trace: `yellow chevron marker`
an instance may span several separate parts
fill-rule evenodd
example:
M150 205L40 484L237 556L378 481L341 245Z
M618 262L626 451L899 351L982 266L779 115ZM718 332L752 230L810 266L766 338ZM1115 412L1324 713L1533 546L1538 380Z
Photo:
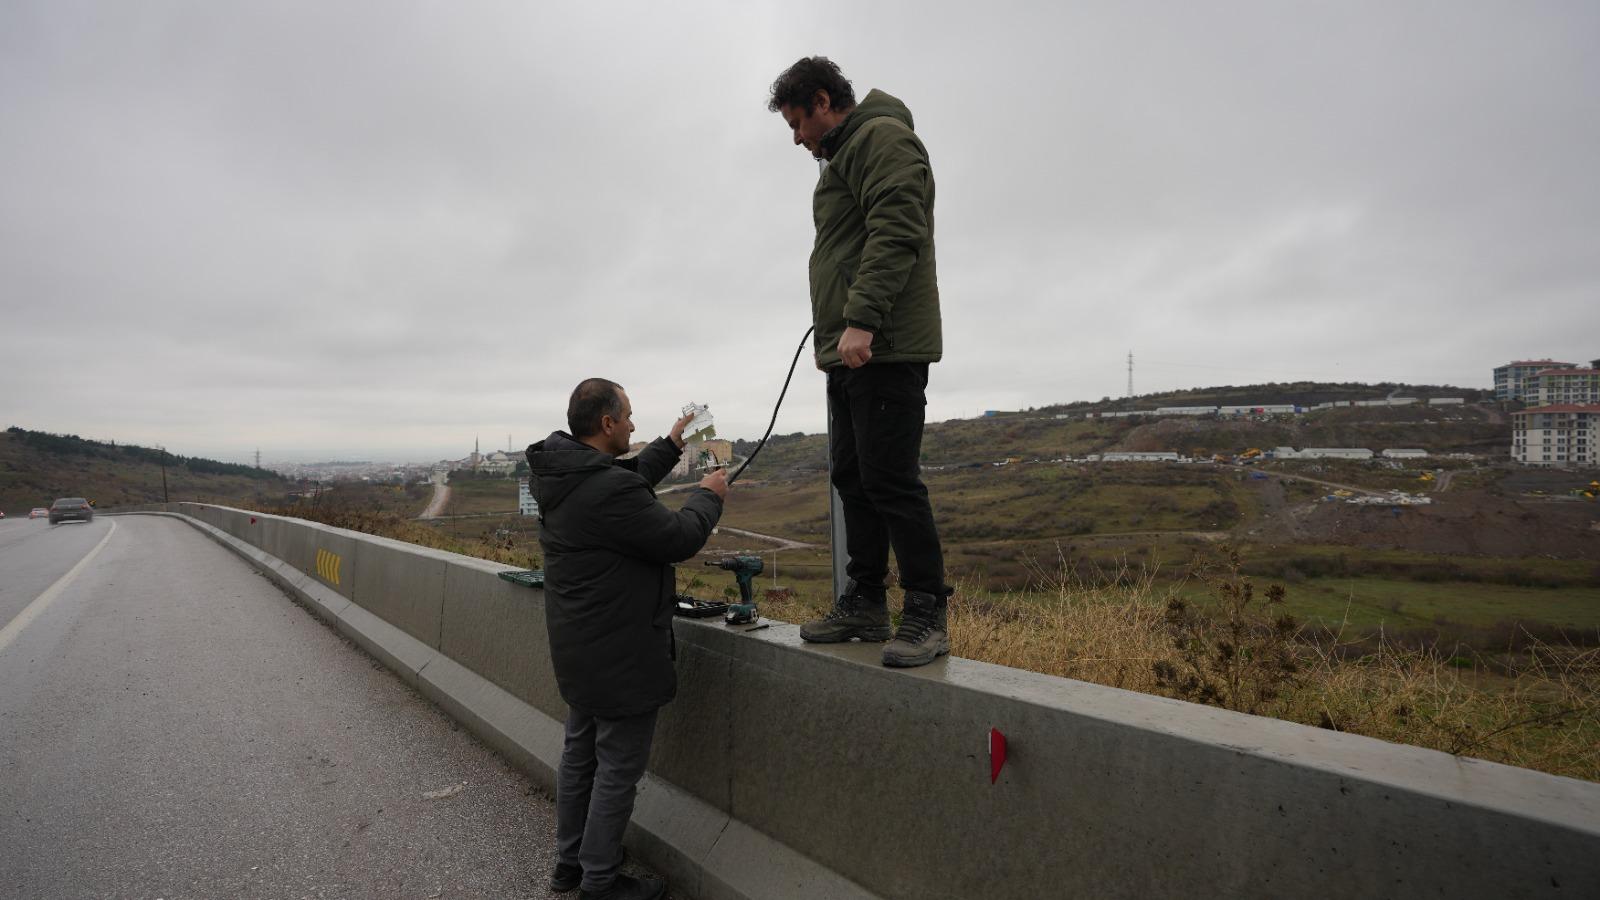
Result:
M320 577L336 586L340 586L340 573L342 561L342 557L329 551L320 549L317 551L316 566L317 572Z

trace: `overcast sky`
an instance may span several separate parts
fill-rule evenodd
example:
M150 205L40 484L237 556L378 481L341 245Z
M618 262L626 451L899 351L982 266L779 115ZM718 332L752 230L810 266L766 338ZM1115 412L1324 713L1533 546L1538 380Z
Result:
M1600 11L1596 2L812 3L24 2L0 0L0 422L225 458L426 460L530 442L563 425L566 394L583 376L609 376L629 389L642 437L663 433L685 401L710 402L723 437L759 437L809 316L806 277L816 165L765 107L770 81L801 55L832 56L862 94L881 88L909 105L934 164L945 355L929 385L929 420L1124 393L1131 349L1136 391L1297 379L1428 382L1488 387L1493 366L1517 358L1595 359L1600 353ZM822 379L804 356L777 429L823 429Z

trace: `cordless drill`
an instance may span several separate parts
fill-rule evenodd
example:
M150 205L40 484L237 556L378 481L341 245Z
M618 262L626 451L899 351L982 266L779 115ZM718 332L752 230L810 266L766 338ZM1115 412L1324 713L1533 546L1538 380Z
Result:
M740 589L740 603L730 603L724 617L725 623L730 625L756 622L759 617L754 596L753 578L763 571L763 563L761 557L752 555L739 555L716 561L706 561L705 566L713 566L733 572Z

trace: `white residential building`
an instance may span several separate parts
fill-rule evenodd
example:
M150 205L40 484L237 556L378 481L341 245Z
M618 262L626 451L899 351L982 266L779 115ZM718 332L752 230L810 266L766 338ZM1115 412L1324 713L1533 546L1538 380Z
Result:
M1530 386L1527 381L1544 371L1552 369L1575 368L1576 364L1545 359L1535 360L1514 361L1494 369L1495 397L1501 401L1527 401Z
M537 502L532 496L528 479L519 479L519 486L518 509L520 516L539 516L539 507Z
M1239 405L1219 406L1216 411L1222 416L1290 414L1303 412L1303 408L1293 404L1273 404L1269 405Z
M1214 414L1219 410L1217 406L1190 406L1188 407L1164 407L1156 409L1155 414L1162 416L1198 416Z
M1427 451L1422 449L1403 448L1399 449L1387 449L1381 452L1381 456L1385 458L1392 459L1426 458L1429 455Z
M1464 398L1431 398L1426 402L1430 406L1459 405L1464 405L1465 401Z
M1373 453L1370 449L1360 448L1308 448L1298 451L1295 458L1306 459L1346 459L1369 460L1373 458Z
M1600 448L1600 404L1560 404L1531 408L1513 413L1513 440L1511 455L1514 460L1525 465L1568 467L1594 467L1600 463L1596 448Z
M1531 406L1570 405L1583 405L1600 404L1600 368L1585 368L1571 367L1542 370L1527 383L1526 402Z
M1167 452L1108 452L1101 455L1100 461L1107 462L1155 462L1176 461L1180 458L1177 452L1165 451Z

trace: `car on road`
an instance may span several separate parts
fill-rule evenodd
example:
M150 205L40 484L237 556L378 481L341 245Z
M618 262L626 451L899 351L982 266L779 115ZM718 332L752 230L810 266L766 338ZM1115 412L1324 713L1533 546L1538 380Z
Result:
M92 506L86 499L74 497L56 499L48 511L48 517L50 524L55 524L68 519L77 519L87 522L92 521L94 513Z
M39 507L41 508L33 508L30 512L28 516L29 519L39 518L48 516L49 512L47 508Z

